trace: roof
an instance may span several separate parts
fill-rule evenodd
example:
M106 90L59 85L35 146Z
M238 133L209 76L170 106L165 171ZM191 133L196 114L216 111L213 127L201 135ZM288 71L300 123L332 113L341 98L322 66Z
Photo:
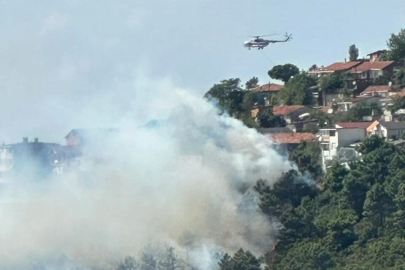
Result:
M392 88L388 85L371 85L373 86L369 86L360 94L365 94L377 92L389 92L391 89Z
M73 129L64 137L66 138L72 134L75 134L80 136L84 138L94 137L97 136L110 134L118 131L119 130L110 128L108 129L98 128L96 129Z
M372 123L373 122L340 122L336 124L336 126L337 128L352 129L356 128L365 129L369 127Z
M266 128L258 129L257 131L262 134L280 133L293 133L293 131L287 127L276 127L274 128Z
M367 54L367 56L380 53L386 52L388 50L377 50L377 51Z
M359 65L363 62L359 61L352 61L348 62L336 62L326 67L321 67L311 72L325 72L325 73L338 71L342 71L354 68L354 67Z
M285 85L281 85L272 83L267 83L269 84L266 84L250 89L250 91L257 92L277 92L281 90L284 86Z
M361 64L352 68L353 73L357 73L370 70L383 70L388 67L395 63L394 61L379 61L375 62L364 62Z
M377 120L373 122L367 129L368 132L370 132L379 124L379 120L378 122Z
M276 115L288 115L294 111L304 107L305 106L299 105L284 105L280 106L274 106L273 109L273 114Z
M286 144L297 144L301 142L302 141L316 141L317 139L315 135L311 133L274 133L267 135L271 138L277 143Z
M374 98L378 98L380 97L370 96L360 96L352 98L351 98L347 100L347 102L351 102L354 103L362 101L367 99Z
M380 122L381 126L385 127L385 128L390 130L393 129L405 129L405 122Z

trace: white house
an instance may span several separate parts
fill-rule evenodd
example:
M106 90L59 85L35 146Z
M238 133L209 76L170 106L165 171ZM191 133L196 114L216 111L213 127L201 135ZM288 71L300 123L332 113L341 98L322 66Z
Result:
M405 133L405 122L384 122L374 121L367 129L368 136L375 135L386 138L386 140L397 140L402 138L402 137Z
M334 128L330 128L320 129L318 133L318 138L320 142L322 151L322 157L324 168L327 168L327 163L338 157L339 149L343 147L350 147L351 144L359 142L366 138L368 134L367 129L373 122L341 122L336 124Z

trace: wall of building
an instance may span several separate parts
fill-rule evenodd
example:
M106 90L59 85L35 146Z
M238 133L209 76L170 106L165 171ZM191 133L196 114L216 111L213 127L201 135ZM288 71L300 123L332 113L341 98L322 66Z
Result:
M337 130L338 136L338 146L340 147L347 146L353 143L358 142L366 138L366 131L365 129L357 128L350 129L344 128L346 129L339 129Z
M384 136L387 140L390 139L401 139L401 138L404 134L405 133L405 129L391 129L387 130L385 127L381 126L382 136Z

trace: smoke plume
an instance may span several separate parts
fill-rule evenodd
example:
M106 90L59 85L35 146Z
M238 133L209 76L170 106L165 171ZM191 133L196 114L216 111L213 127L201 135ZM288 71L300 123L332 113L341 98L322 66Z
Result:
M213 268L209 254L216 249L232 253L242 247L258 255L270 249L274 227L257 209L257 198L251 188L258 179L265 179L271 183L292 166L272 149L272 142L235 119L218 115L214 106L184 90L174 88L168 81L158 83L160 91L154 91L155 97L144 98L145 104L126 111L117 123L118 133L108 140L93 142L97 155L103 159L103 164L89 163L87 170L77 171L53 177L48 181L39 182L31 176L9 179L1 195L0 208L0 260L2 268L30 269L35 263L63 256L77 265L105 267L127 255L136 254L150 241L157 240L175 247L181 252L188 250L189 261L203 269ZM144 125L150 117L159 117L156 125ZM142 109L142 118L138 115Z

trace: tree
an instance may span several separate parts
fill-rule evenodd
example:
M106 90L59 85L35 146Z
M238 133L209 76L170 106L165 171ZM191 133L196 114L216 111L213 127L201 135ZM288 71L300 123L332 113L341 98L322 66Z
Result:
M322 174L322 168L320 164L321 151L319 143L313 142L302 141L298 146L292 153L292 160L297 164L299 169L302 173L309 172L314 179L318 180Z
M342 165L336 162L331 167L328 171L328 172L324 180L324 181L323 185L325 189L328 189L333 192L340 192L343 188L343 182L345 178L349 173L348 169Z
M349 60L351 61L355 61L357 60L359 55L359 51L357 47L354 44L349 47Z
M401 29L398 34L391 34L391 38L387 41L387 45L389 49L389 52L390 60L396 61L400 61L404 59L405 57L405 29Z
M383 186L378 183L371 188L371 190L367 192L367 196L364 205L364 211L363 215L371 221L375 227L380 227L384 225L386 218L393 208L394 204L390 196Z
M373 80L373 84L376 85L388 85L390 81L390 77L389 79L388 76L384 75L381 75L377 77Z
M282 116L278 115L274 115L273 112L272 108L266 108L266 109L260 112L257 117L260 127L263 128L283 127L287 126L286 125L286 122L284 118Z
M204 96L207 100L217 103L218 108L223 112L227 113L231 116L236 116L243 111L242 105L245 92L240 86L240 79L236 78L230 78L232 79L222 80L219 84L215 84Z
M372 115L378 116L382 115L383 112L381 107L379 104L375 103L368 105L367 105L363 103L358 103L350 108L348 111L347 116L347 121L363 121L364 116L374 116Z
M366 155L378 149L384 145L385 144L384 140L380 137L376 135L372 135L364 140L360 145L356 147L356 150L363 155Z
M278 65L274 66L271 70L268 71L268 75L272 78L274 79L284 81L282 82L286 83L294 76L300 73L298 67L292 64L286 64L284 65Z
M124 259L125 260L117 264L116 270L134 270L138 269L138 265L135 258L131 256L128 256Z
M393 76L393 84L398 85L400 87L404 87L405 85L405 68L401 68L395 72Z
M316 85L316 82L314 78L304 73L301 73L290 80L285 86L279 93L279 97L284 105L309 105L313 103L313 94L310 88Z
M256 77L252 77L252 78L248 80L245 84L245 88L246 90L250 90L252 88L256 87L258 85L259 79Z
M177 256L173 247L169 247L166 251L163 258L159 262L159 269L166 270L174 270L183 269L185 268L184 265L183 261Z
M233 256L233 257L230 262L230 265L232 265L232 270L260 270L260 261L248 251L245 252L242 248Z

